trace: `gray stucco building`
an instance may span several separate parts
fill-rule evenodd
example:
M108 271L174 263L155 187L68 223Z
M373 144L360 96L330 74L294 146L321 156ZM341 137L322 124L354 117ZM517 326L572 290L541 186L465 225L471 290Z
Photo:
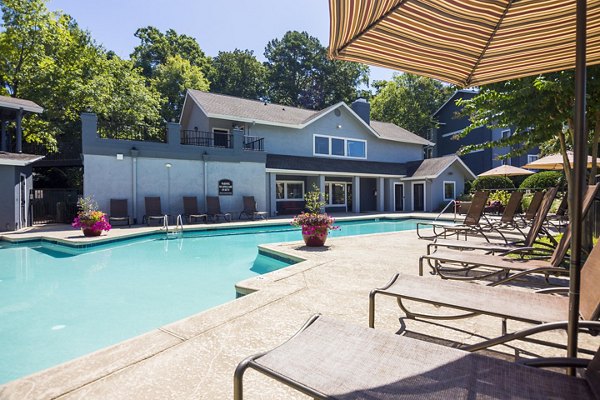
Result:
M314 185L328 195L328 212L342 211L346 212L434 210L450 193L455 197L462 192L465 179L474 179L471 171L455 156L423 161L424 147L433 145L429 141L393 124L370 120L370 106L365 100L358 100L349 106L342 102L320 111L309 110L193 90L188 90L179 124L169 122L165 141L160 143L99 138L95 114L83 114L84 193L95 197L101 207L107 211L110 198L128 198L131 215L142 221L144 196L160 196L164 212L174 215L182 213L182 196L197 195L200 209L204 208L205 197L219 195L223 211L242 211L242 196L254 196L260 209L269 211L271 215L299 213L304 207L303 195ZM233 185L233 193L219 193L219 183L229 179Z

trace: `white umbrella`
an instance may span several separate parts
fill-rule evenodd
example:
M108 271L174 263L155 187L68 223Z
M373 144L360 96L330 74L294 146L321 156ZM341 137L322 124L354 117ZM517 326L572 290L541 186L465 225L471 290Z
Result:
M479 177L486 176L512 176L529 175L534 174L534 172L521 168L516 167L509 165L503 165L484 172L478 175Z

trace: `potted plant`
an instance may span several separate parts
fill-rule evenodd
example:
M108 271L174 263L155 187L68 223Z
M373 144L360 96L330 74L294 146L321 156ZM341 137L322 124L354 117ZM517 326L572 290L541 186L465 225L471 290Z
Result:
M323 212L326 202L319 189L313 184L313 190L305 195L305 207L308 212L303 212L292 219L291 225L302 227L302 233L305 244L310 247L318 247L323 246L327 238L329 230L335 230L340 228L334 225L335 220L327 214Z
M107 219L106 214L99 210L97 204L90 195L84 198L80 198L77 203L78 208L78 212L72 224L73 227L77 229L82 229L84 236L88 237L99 236L104 231L108 231L112 228Z

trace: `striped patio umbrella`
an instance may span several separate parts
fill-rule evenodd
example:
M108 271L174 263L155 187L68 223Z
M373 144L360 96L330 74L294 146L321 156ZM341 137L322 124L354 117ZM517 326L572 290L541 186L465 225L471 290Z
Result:
M522 0L518 1L496 0L377 0L330 0L331 21L329 55L334 58L386 67L430 77L465 87L479 85L542 73L574 68L575 58L575 0ZM587 51L588 65L600 63L600 0L588 0Z
M509 165L501 165L501 166L494 168L479 174L478 177L487 176L514 176L529 175L534 174L534 172L521 168L516 167Z
M587 148L585 120L586 66L600 63L600 0L330 0L330 39L329 54L332 58L381 66L430 77L462 86L473 86L544 73L575 68L574 147L574 176L569 190L572 237L571 241L568 343L568 356L576 356L579 313L580 270L582 263L582 207L585 182Z
M529 163L522 167L524 168L539 170L558 170L562 171L564 162L562 155L563 154L557 153L540 158L530 163ZM567 151L567 157L571 166L573 166L573 152ZM587 163L586 168L592 168L592 157L587 155ZM600 160L597 165L600 166Z

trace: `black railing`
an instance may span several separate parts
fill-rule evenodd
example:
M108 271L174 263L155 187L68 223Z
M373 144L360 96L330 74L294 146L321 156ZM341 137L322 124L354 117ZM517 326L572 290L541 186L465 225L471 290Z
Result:
M116 124L112 122L108 121L99 120L97 128L99 137L109 139L144 141L148 141L166 143L167 139L166 127L162 126L155 126L142 124L134 125Z
M220 132L209 132L194 130L181 130L181 145L189 145L205 147L232 148L233 144L230 133Z
M247 151L264 151L264 138L262 138L254 136L244 136L244 140L243 149Z
M33 224L54 223L71 223L77 213L77 202L79 194L76 189L32 189L30 193L30 198L31 216L30 220Z

